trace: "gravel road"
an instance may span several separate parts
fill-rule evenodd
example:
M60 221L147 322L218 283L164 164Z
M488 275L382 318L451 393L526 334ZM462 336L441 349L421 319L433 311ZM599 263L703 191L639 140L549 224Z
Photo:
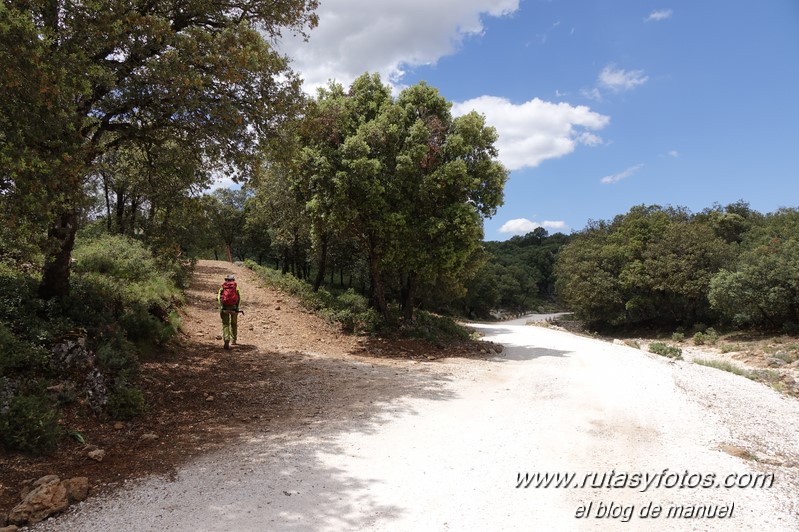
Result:
M393 371L408 392L385 402L378 393L354 417L312 420L287 430L257 430L229 450L193 461L171 479L155 478L129 485L113 496L92 498L60 518L40 524L35 530L103 531L110 530L207 531L431 531L596 530L799 531L799 401L782 396L766 386L729 373L543 327L526 326L520 321L478 326L488 339L506 345L503 355L491 360L454 359L380 367L365 361L351 364L366 380L375 371ZM561 483L574 474L569 487L535 487L545 473L559 474ZM717 487L725 482L762 485L751 487Z

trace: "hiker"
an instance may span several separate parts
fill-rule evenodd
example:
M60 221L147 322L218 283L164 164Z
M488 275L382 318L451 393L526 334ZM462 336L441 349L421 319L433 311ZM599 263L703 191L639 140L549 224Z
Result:
M223 332L224 348L229 349L230 341L235 346L237 342L237 317L239 312L239 307L241 296L233 274L228 274L218 292L217 299L223 326Z

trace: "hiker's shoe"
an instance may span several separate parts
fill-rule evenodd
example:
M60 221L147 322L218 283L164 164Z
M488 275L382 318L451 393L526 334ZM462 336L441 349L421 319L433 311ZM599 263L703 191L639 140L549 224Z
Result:
M229 340L224 340L224 349L229 349Z
M232 341L232 345L237 345L237 343L236 339L233 339Z

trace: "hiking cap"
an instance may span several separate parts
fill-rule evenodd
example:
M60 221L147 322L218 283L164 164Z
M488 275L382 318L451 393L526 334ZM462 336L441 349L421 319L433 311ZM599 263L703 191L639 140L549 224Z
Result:
M232 274L228 274L225 276L225 280L228 281L235 281L235 276Z

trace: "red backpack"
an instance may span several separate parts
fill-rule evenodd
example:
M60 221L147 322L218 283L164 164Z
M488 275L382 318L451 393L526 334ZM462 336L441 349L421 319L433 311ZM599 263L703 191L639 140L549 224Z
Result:
M237 289L237 285L235 281L227 281L222 284L221 302L224 307L234 307L238 305L239 301L239 295Z

